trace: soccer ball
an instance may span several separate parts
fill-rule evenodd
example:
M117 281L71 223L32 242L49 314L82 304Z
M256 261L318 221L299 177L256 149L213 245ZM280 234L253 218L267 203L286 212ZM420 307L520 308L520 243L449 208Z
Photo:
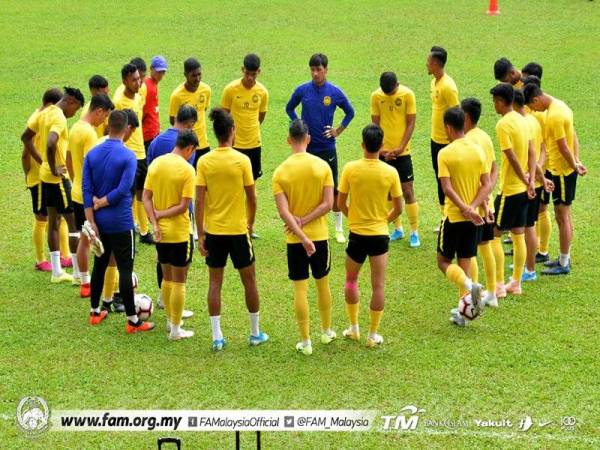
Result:
M135 294L134 300L137 317L141 320L147 320L152 315L153 309L153 303L151 298L145 294Z
M466 294L459 300L458 307L458 311L462 317L468 320L472 320L476 319L480 315L482 311L483 305L481 301L477 304L474 303L470 294Z

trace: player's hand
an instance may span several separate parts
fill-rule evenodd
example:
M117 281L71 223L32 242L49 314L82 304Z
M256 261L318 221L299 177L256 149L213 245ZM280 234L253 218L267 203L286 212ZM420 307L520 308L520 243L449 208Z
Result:
M386 161L388 161L389 155L389 153L390 152L381 150L379 154L381 158L382 158Z
M309 257L313 255L316 251L315 245L314 244L311 240L307 238L306 240L302 242L302 244L306 252Z
M552 180L548 179L549 178L544 178L543 183L544 191L549 193L554 191L555 186Z
M67 170L66 166L62 165L59 165L55 167L53 171L53 175L57 177L62 177L67 174Z
M154 240L157 242L160 242L162 238L162 236L158 225L157 223L153 225L154 236Z
M248 233L251 237L253 233L253 224L248 224L247 227Z
M325 137L330 138L336 138L339 134L338 129L331 126L325 126L325 130L323 134Z
M535 187L533 183L528 184L527 193L529 199L534 199L536 196Z
M89 222L91 227L95 234L95 239L99 239L100 237L99 229L98 228L96 223L95 222L91 222L87 221Z
M578 175L583 176L587 174L587 169L582 163L578 162L575 167L578 174Z
M100 199L99 199L95 196L93 196L93 206L94 212L102 207L101 204Z
M463 216L469 220L476 225L481 225L485 224L483 218L471 207L469 207L462 211Z
M156 219L158 220L162 217L160 213L162 213L158 210L154 209L153 211Z
M200 234L198 238L198 249L200 253L203 257L206 257L208 254L205 244L205 236L204 234Z
M491 224L493 224L495 220L494 214L492 210L489 209L486 211L485 218L486 223Z

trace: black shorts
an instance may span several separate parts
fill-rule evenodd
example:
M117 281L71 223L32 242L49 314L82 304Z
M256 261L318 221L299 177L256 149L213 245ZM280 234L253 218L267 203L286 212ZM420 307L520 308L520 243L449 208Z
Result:
M441 150L448 144L444 144L438 143L432 140L431 139L430 144L432 164L434 171L436 179L437 184L438 200L439 204L443 206L445 201L445 195L442 188L440 179L438 177L438 155Z
M551 177L555 187L552 195L554 205L570 205L575 198L577 177L578 175L576 171L575 171L568 175L554 175Z
M243 149L232 147L236 150L245 155L249 157L251 163L253 176L254 180L256 180L262 176L261 155L261 147L259 147L248 149Z
M536 195L534 199L528 199L527 210L526 222L525 227L533 227L537 221L538 216L540 207L541 197L543 191L543 187L539 187L535 189Z
M331 256L329 248L329 244L327 240L313 242L317 251L309 257L301 243L287 244L287 250L288 272L289 279L294 281L301 280L309 279L309 265L313 278L320 279L327 275L330 270Z
M194 246L194 242L193 235L190 235L187 242L171 243L165 243L157 242L156 247L159 264L166 264L177 267L187 267L192 261Z
M206 258L206 264L211 268L222 268L226 266L228 256L230 256L235 269L242 269L252 264L255 260L254 252L251 240L249 234L235 235L215 235L206 233L205 240L205 246L208 254Z
M144 145L146 153L147 155L148 150L150 145L156 137L156 136L150 140L144 141Z
M401 183L411 182L414 181L414 176L411 155L404 155L394 159L387 161L380 157L380 159L396 169L399 175Z
M204 148L195 150L194 159L194 165L193 163L194 169L196 169L199 158L206 154L210 151L210 147L206 147Z
M354 261L361 264L365 262L367 256L372 257L381 255L387 253L389 248L389 235L358 235L350 231L348 241L348 245L346 249L346 254Z
M526 226L528 197L526 192L521 193L509 196L505 196L501 194L497 195L494 203L495 211L495 224L497 228L504 231Z
M551 193L546 191L542 189L541 198L540 197L541 204L547 205L550 203L551 197ZM544 175L547 179L551 180L553 179L552 174L548 171L546 171Z
M69 179L64 178L58 183L47 183L43 182L42 185L43 201L47 207L55 208L59 214L68 214L73 212L71 196L71 183Z
M457 258L470 258L477 255L477 246L481 241L482 227L476 225L469 221L451 222L447 218L442 221L438 235L437 250L442 256L450 260Z
M480 243L484 243L493 240L495 236L494 235L494 223L483 223L485 224L481 226L481 230Z
M308 152L318 157L327 162L331 170L334 183L334 192L337 193L338 191L338 166L337 153L335 149L331 150L309 150Z
M28 188L30 192L32 201L32 210L35 215L47 216L47 211L46 204L44 200L43 192L42 188L42 184L41 182L37 184Z
M75 222L76 229L81 232L83 224L86 220L84 207L83 204L74 201L73 204L73 210Z
M137 159L137 165L135 179L135 186L137 191L143 190L145 181L147 175L148 167L146 159Z

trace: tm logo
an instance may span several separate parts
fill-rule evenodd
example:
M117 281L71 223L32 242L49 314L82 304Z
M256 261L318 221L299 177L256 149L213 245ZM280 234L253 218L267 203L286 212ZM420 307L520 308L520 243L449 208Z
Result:
M413 405L408 405L401 409L399 415L381 416L384 422L383 427L384 430L388 430L411 431L417 428L419 420L419 414L423 413L426 411Z

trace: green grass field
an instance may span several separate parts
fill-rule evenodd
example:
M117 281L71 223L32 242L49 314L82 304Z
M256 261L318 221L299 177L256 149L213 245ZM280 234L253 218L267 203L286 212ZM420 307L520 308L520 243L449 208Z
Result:
M152 449L161 433L48 432L35 439L25 437L15 426L15 409L22 396L41 395L54 409L374 409L391 416L410 403L427 410L422 419L510 419L514 422L527 415L554 423L525 433L512 429L469 428L456 430L420 428L413 432L325 433L265 433L262 448L366 448L591 448L600 446L600 365L598 361L600 310L598 304L599 196L597 64L600 54L597 36L600 13L597 3L581 0L501 1L501 17L487 17L485 0L376 2L319 1L145 2L24 2L5 0L0 22L5 35L2 54L0 158L0 271L0 448ZM247 317L238 276L229 265L224 289L223 330L230 346L221 354L212 354L205 301L208 273L197 252L187 285L188 305L197 315L185 324L197 334L186 342L168 343L163 312L156 313L157 330L144 336L125 336L123 317L113 317L97 329L86 324L89 305L72 286L50 286L49 275L35 272L30 234L31 209L20 166L20 133L47 86L75 85L87 93L87 79L96 72L107 76L114 91L119 82L121 66L133 56L165 55L171 68L159 87L162 125L167 126L168 95L182 80L182 61L196 55L203 65L203 79L212 87L215 106L226 83L239 76L242 57L254 50L263 60L261 80L270 91L271 105L263 129L263 179L258 183L259 209L256 228L262 237L255 244L263 329L273 338L262 348L247 348ZM424 61L431 45L443 45L449 52L448 72L456 81L461 97L476 96L485 104L481 126L493 136L496 117L488 90L494 85L492 66L497 57L507 56L519 67L534 59L544 66L543 87L572 106L588 176L579 181L574 213L573 274L525 285L524 296L509 299L464 330L448 324L448 310L455 305L455 291L435 266L435 235L431 232L438 219L429 150L430 110L429 81ZM285 104L296 85L309 79L308 57L317 50L330 56L329 80L343 88L355 107L356 117L337 145L342 164L360 156L360 130L370 120L368 102L383 70L395 70L401 82L416 91L418 114L413 150L416 177L415 191L421 205L421 249L412 250L404 240L391 246L386 305L381 331L387 342L376 352L341 340L325 348L318 343L310 359L293 353L297 339L281 224L270 193L270 178L276 166L287 156ZM346 324L343 296L343 246L333 243L332 286L334 297L334 325L339 334ZM185 448L233 448L233 433L164 433L182 437ZM143 246L134 263L143 291L155 299L154 249ZM368 326L368 269L362 275L361 327ZM561 430L560 417L575 416L578 421L575 431ZM315 293L310 290L313 339L318 331ZM550 252L558 252L556 226ZM252 448L249 432L243 448Z

